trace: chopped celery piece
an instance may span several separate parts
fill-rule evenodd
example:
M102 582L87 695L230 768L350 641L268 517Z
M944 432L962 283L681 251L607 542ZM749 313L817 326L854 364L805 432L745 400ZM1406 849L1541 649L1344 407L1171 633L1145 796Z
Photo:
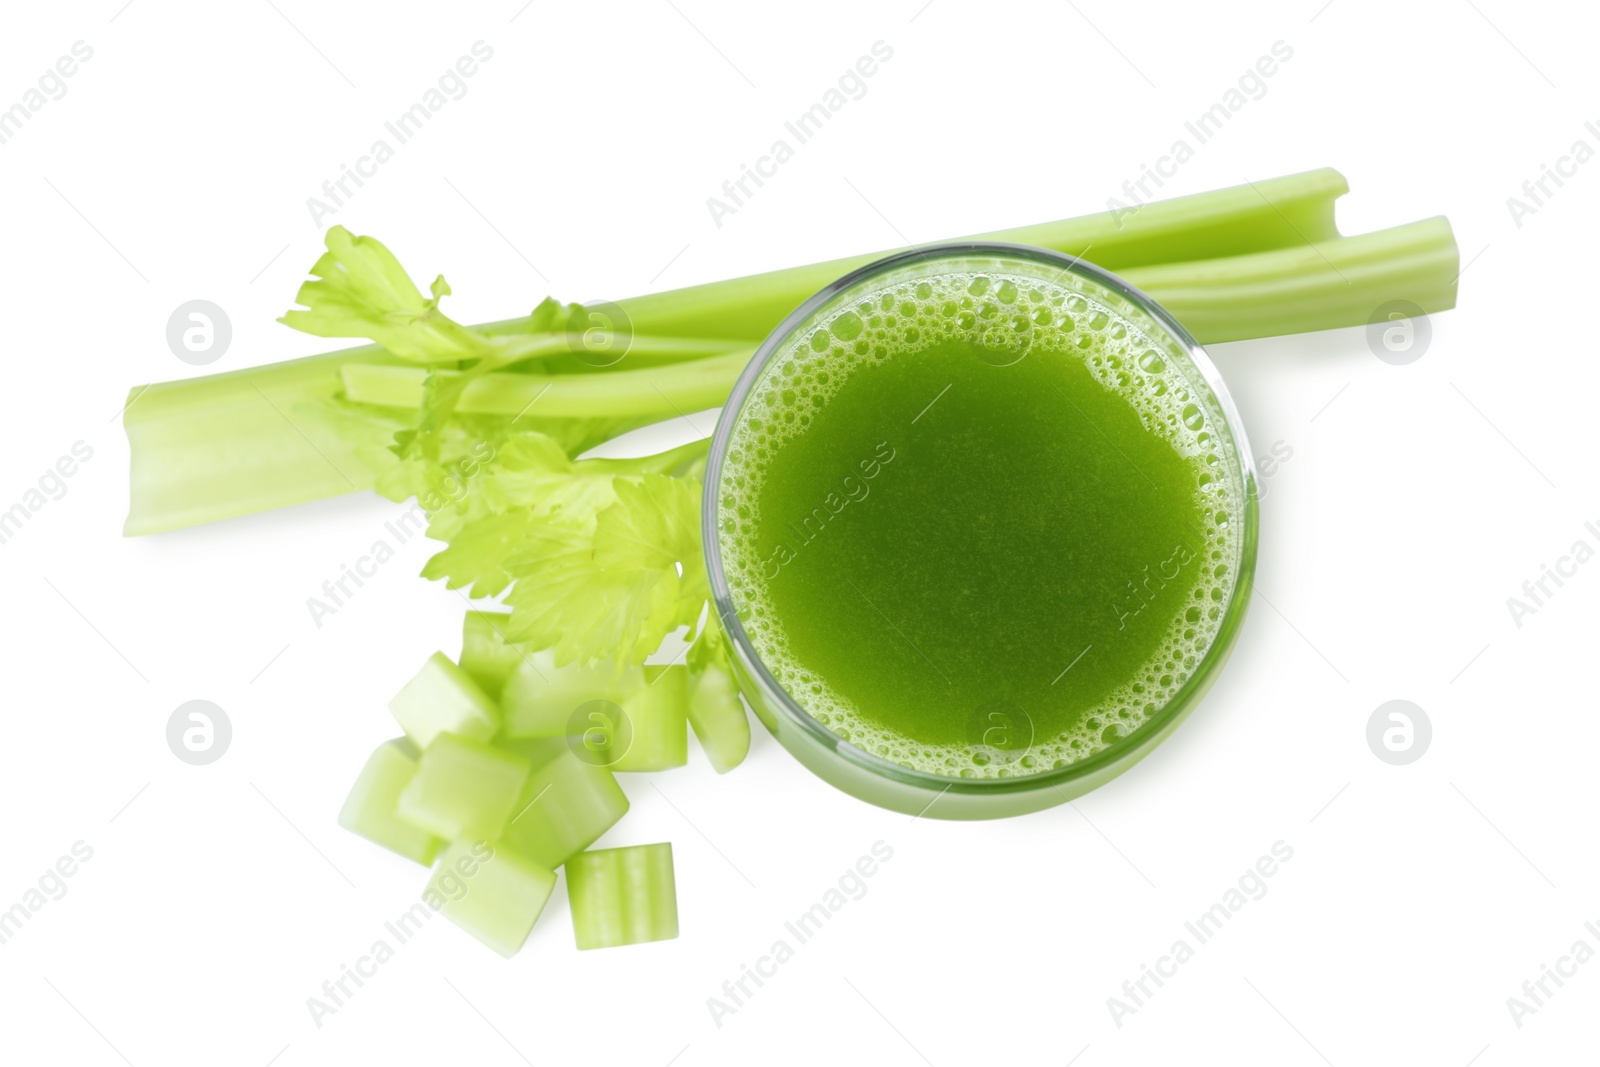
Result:
M609 700L593 700L580 705L573 714L572 727L566 742L580 760L591 765L610 768L630 749L633 739L632 721L619 705Z
M516 810L517 799L530 772L529 761L516 754L497 749L479 741L443 732L423 753L416 773L399 797L399 816L446 839L480 838L492 840L497 839Z
M580 950L610 947L676 938L679 931L671 843L586 851L571 858L567 864L568 887L576 944Z
M384 742L372 753L353 786L338 816L339 825L419 864L430 866L444 840L402 819L397 811L399 797L418 769L419 751L407 737Z
M681 665L664 667L647 666L643 669L647 684L621 703L631 729L631 744L607 764L614 771L652 771L684 766L687 762L687 668Z
M506 681L524 659L524 653L506 641L504 631L510 619L509 613L477 611L467 611L465 616L462 651L459 660L460 667L491 698L498 698Z
M423 894L424 902L507 959L519 952L550 896L556 880L554 873L511 851L483 842L457 841L446 848Z
M543 740L511 743L509 747L532 758L535 765L518 800L514 814L501 836L500 844L514 850L544 868L555 869L593 843L625 814L630 804L611 771L602 766L594 766L578 758L563 740Z
M737 684L728 670L714 662L705 667L693 682L688 705L688 718L703 749L717 773L722 774L741 763L748 753L750 742L749 723Z
M572 664L557 668L552 650L533 654L520 662L506 682L502 695L506 736L514 737L563 737L572 732L571 718L578 707L592 700L603 700L620 703L645 686L645 676L637 665L619 670L610 664L591 666Z
M481 741L492 739L499 726L499 714L496 706L472 678L441 652L436 652L390 702L389 707L400 726L420 748L427 749L439 734L446 732Z

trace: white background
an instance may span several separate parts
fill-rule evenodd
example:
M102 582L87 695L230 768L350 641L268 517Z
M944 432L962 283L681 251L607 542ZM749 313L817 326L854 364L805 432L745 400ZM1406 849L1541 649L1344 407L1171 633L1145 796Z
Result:
M1570 1063L1593 1055L1600 961L1586 965L1518 1028L1505 1001L1600 921L1593 649L1600 563L1588 564L1519 629L1505 603L1600 520L1593 470L1595 231L1600 164L1589 164L1518 228L1505 201L1591 131L1595 16L1578 5L1347 0L1210 4L822 2L791 6L697 0L624 4L102 1L8 6L0 39L0 106L10 106L78 39L95 55L0 153L5 414L0 510L18 501L80 439L94 456L0 553L5 673L0 910L16 902L80 839L94 855L0 952L0 1060L86 1064L711 1063L1163 1063L1209 1048L1216 1063ZM1432 347L1409 367L1376 360L1359 330L1213 346L1259 453L1280 441L1294 453L1267 485L1257 597L1229 669L1187 725L1135 770L1071 806L996 824L948 824L878 811L823 786L761 733L745 766L719 779L696 750L686 770L624 779L634 810L602 843L674 843L683 936L665 944L578 954L560 888L523 953L507 963L443 921L431 924L319 1029L305 1005L417 898L425 873L336 827L335 811L370 748L393 732L384 703L432 649L458 650L461 598L414 576L430 550L419 538L319 630L304 604L401 509L364 495L132 542L120 537L129 456L116 415L131 384L196 375L164 343L168 314L194 297L224 306L235 331L222 371L327 348L275 323L320 247L305 202L481 38L495 57L333 220L383 238L421 279L447 271L463 322L516 315L543 297L611 297L1097 210L1280 39L1294 56L1167 187L1182 194L1332 164L1352 182L1339 221L1347 234L1447 213L1462 245L1461 309L1432 317ZM881 39L894 55L829 125L719 229L704 204ZM879 839L895 854L829 926L719 1029L705 1006ZM1280 839L1294 855L1227 927L1119 1028L1106 1005ZM163 739L168 715L191 698L215 700L233 719L232 749L207 768L179 763ZM1410 767L1380 763L1364 740L1368 715L1393 697L1416 701L1433 720L1432 748Z

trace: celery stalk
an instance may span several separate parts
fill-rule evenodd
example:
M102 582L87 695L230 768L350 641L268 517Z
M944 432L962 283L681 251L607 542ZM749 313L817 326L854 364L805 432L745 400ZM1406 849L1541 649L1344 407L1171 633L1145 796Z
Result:
M390 359L374 346L334 354L339 358L314 357L228 374L134 388L123 414L132 454L129 512L124 533L133 536L202 523L372 487L373 477L356 455L355 445L303 410L307 398L332 397L340 391L339 367L363 361Z
M343 394L342 370L347 366L400 367L404 363L371 345L275 365L135 388L123 415L132 451L131 498L125 534L133 537L238 516L372 487L373 479L351 443L322 409ZM1105 213L981 235L983 239L1035 244L1088 258L1115 271L1165 262L1234 256L1335 238L1333 202L1348 189L1338 172L1324 169L1142 206L1132 213ZM635 335L757 342L801 301L848 270L880 257L875 253L618 301ZM530 320L521 317L475 328L490 337L527 332ZM372 414L371 435L379 441L400 427ZM663 403L653 411L667 417L675 413ZM690 411L693 397L673 401ZM614 372L601 370L592 377L609 378Z
M650 415L661 418L720 406L726 399L732 383L748 363L755 349L749 348L714 357L656 368L623 370L603 375L544 375L528 373L495 373L478 378L465 388L455 408L463 414L491 414L513 416L536 405L544 417L580 417L602 412L613 416ZM422 368L352 364L341 370L346 394L353 401L377 406L415 409L421 404L427 371Z
M1225 259L1143 266L1123 272L1123 278L1153 296L1203 343L1305 332L1364 324L1375 309L1391 300L1408 300L1428 313L1450 309L1455 303L1460 258L1448 219L1438 217L1372 233Z
M679 930L671 843L656 844L582 852L568 860L566 867L575 940L580 951L677 938Z
M156 533L312 501L372 487L373 475L357 455L357 446L322 409L343 392L340 368L353 363L392 364L399 362L375 344L340 351L204 377L139 386L131 390L122 414L131 449L130 508L123 533L128 537ZM482 325L480 331L496 337L525 330L527 319L518 318ZM398 421L373 427L372 436L380 441L405 425Z
M1143 265L1234 256L1335 238L1334 201L1349 190L1346 180L1335 169L1322 169L1148 204L1131 211L1102 213L976 235L965 240L1000 241L1039 246L1083 257L1114 272ZM889 253L877 252L618 301L636 332L660 336L685 335L759 339L771 331L797 304L844 274Z
M1372 233L1226 258L1135 267L1122 276L1172 312L1203 344L1364 324L1374 309L1389 300L1407 299L1428 313L1453 307L1459 256L1448 221L1440 217ZM595 416L608 413L642 414L653 406L663 415L718 406L723 403L744 366L740 352L689 363L603 376L488 374L464 391L459 411L513 415L536 401L545 412L567 416ZM342 372L350 398L377 406L418 407L426 372L419 368L350 364Z

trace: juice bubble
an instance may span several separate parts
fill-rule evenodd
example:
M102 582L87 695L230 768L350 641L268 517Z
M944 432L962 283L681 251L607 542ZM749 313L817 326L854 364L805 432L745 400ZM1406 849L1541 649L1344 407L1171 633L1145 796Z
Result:
M988 703L976 709L968 721L967 735L975 763L1004 765L1021 762L1030 755L1035 739L1033 719L1023 707L1012 701L1001 700Z

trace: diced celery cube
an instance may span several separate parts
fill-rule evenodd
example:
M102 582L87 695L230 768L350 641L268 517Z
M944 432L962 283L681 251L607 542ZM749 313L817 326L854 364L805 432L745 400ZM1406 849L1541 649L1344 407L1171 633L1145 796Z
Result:
M644 674L638 666L630 666L619 670L611 665L582 666L574 664L556 668L553 653L547 650L535 654L520 662L506 682L502 694L506 735L514 737L563 737L569 734L569 725L575 709L590 700L605 700L620 703L645 685Z
M593 843L626 813L630 804L611 771L578 758L563 739L522 742L534 763L511 820L501 835L500 844L515 850L542 867L555 869Z
M613 771L652 771L684 766L687 762L687 668L681 665L664 667L645 667L646 684L621 703L631 729L631 741L624 752L606 763Z
M428 748L438 734L446 732L486 742L493 737L499 725L499 713L495 704L469 676L441 652L436 652L390 702L390 710L406 734L422 749Z
M707 666L692 683L688 707L688 718L703 749L717 773L722 774L741 763L748 753L750 742L749 722L735 680L727 670L714 662Z
M570 732L565 741L580 760L593 766L612 767L631 746L633 737L631 720L619 705L609 700L592 700L578 706L570 721Z
M399 797L418 769L419 752L408 738L398 738L382 744L372 753L355 782L338 816L339 825L415 862L428 866L444 843L441 838L402 819L397 810Z
M423 901L505 958L519 952L551 894L556 880L554 873L511 851L480 841L455 841L443 851L438 865L423 894Z
M582 950L677 938L678 922L672 850L669 842L648 845L586 851L571 858L566 865L569 897L577 947Z
M449 840L480 838L493 841L498 838L516 809L517 799L531 769L527 759L474 740L443 732L422 754L416 773L399 797L398 810L402 818Z
M492 698L498 698L506 681L522 661L525 653L505 640L505 628L510 618L509 614L498 612L468 611L465 615L462 649L458 665Z

